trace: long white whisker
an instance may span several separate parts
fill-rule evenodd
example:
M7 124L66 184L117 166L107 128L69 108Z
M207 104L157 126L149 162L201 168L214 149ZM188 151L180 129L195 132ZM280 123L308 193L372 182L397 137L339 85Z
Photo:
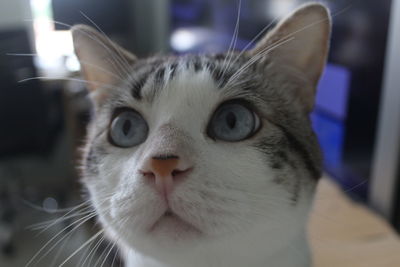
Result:
M236 62L240 57L257 39L269 29L272 25L278 21L279 21L279 18L277 17L273 20L256 35L242 50L238 55L235 60L234 62ZM348 10L351 6L352 5L350 5L346 7L333 14L332 13L332 17L335 17ZM327 19L325 19L315 22L317 24L324 22ZM289 35L282 38L283 39L284 39L291 36L292 34L296 34L298 32L293 32L293 33ZM304 27L303 29L299 29L299 31L305 30ZM311 26L315 26L313 25L308 25Z
M351 187L346 189L347 188L344 188L342 189L344 193L348 193L364 185L368 182L366 179L365 181L361 181L361 182ZM316 199L321 200L319 199L324 199L331 196L327 195L324 195L322 196L317 196Z
M83 267L90 256L95 248L96 248L98 243L104 239L104 236L103 236L96 242L95 243L93 247L93 243L86 249L89 250L89 253L84 257L85 256L83 255L78 264L78 266L82 266ZM83 256L84 258L83 260Z
M102 229L96 234L83 244L76 250L66 259L57 267L61 267L63 266L73 257L83 248L85 247L98 237L100 235L104 233L104 229Z
M117 72L118 76L123 77L124 77L124 74L120 68L118 68L117 63L112 58L108 58L106 59L107 63L106 64L112 65ZM133 78L129 75L131 74L127 74L128 77L132 79ZM123 81L122 79L119 80Z
M241 0L239 0L238 7L237 17L234 31L232 39L228 49L227 57L225 57L225 58L222 65L223 65L223 69L222 76L224 75L229 66L230 61L235 49L238 36L239 27L240 23L240 19L241 9L242 4Z
M31 57L38 56L37 54L33 53L7 53L4 55L11 56L26 56Z
M52 242L66 230L72 226L72 225L79 224L70 231L73 231L80 227L80 226L93 217L97 215L95 214L90 214L76 221L65 227L54 236L48 241L44 245L28 262L25 266L26 267L30 265L39 255L43 250L49 246L51 242ZM46 256L50 251L50 250L45 253ZM57 244L61 241L59 240L56 244ZM42 255L41 260L43 257Z
M117 250L115 254L114 255L111 265L111 267L113 267L116 259L117 257L120 252L120 248L118 247L117 246Z
M22 198L21 199L22 202L30 207L40 211L43 211L47 213L60 213L77 209L83 206L87 203L90 202L89 200L75 206L69 208L59 209L55 209L50 211L50 212L46 209L40 206L34 204Z
M93 242L87 247L86 247L84 251L83 251L81 256L76 266L81 266L82 264L83 259L84 261L85 256L87 256L88 250L89 252L93 244Z
M121 81L123 80L123 76L119 73L118 75L107 70L106 69L93 64L82 60L79 60L80 64L83 65L89 66L101 71L106 74L110 75L117 79Z
M76 213L70 215L66 214L61 217L55 219L42 222L38 223L32 225L27 227L26 229L36 231L43 229L44 229L44 231L51 227L62 221L72 218L76 217L89 213L89 211L85 212L83 211L86 209L91 208L89 207L88 207L81 210ZM40 235L43 231L41 231L37 234ZM93 211L94 210L90 211L93 212Z
M81 11L80 10L81 15L82 15L90 22L95 26L97 30L99 30L110 43L111 45L112 43L112 41L110 39L98 25L91 19L85 14ZM121 53L118 49L116 49L117 53L121 60L125 65L124 68L129 77L131 74L129 70L130 70L130 65L128 61L126 59Z
M285 43L294 39L293 36L309 28L319 24L325 21L330 20L326 18L324 19L318 20L291 33L281 38L279 41L275 42L276 45L271 45L270 47L273 46L277 46L273 48L275 49L278 46L282 45L280 44L276 44L280 42L280 40L285 40ZM332 17L338 16L340 14L346 11L350 6L346 7L332 15ZM246 46L242 51L237 57L234 62L243 54L248 47ZM263 29L252 41L256 39L265 30ZM265 48L257 54L255 55L259 55L263 52L266 52ZM264 29L266 30L268 29L270 25L269 25ZM255 57L253 56L246 64ZM231 78L228 82L235 79ZM236 76L238 75L234 75L239 72L238 71L233 75ZM249 67L252 63L248 65ZM269 50L269 46L268 48L267 46L268 50ZM250 45L249 43L248 46Z
M102 243L105 241L105 236L102 236L102 237L96 244L91 251L86 259L85 260L83 264L85 263L87 259L89 259L88 264L89 267L90 267L92 266L91 262L92 264L93 259ZM90 258L87 258L89 257L90 255Z
M250 41L240 52L233 61L232 64L235 64L237 61L250 46L262 35L268 30L269 30L271 26L279 20L280 19L276 18L273 20L266 26Z
M226 86L230 85L232 81L233 81L245 70L257 61L263 57L268 53L280 46L294 39L294 37L292 37L288 39L282 41L282 39L277 42L274 44L262 50L251 58L238 70L231 76L226 85Z
M95 212L95 208L91 206L91 200L87 200L78 205L74 206L74 207L62 209L58 209L57 212L61 212L68 211L67 213L60 217L53 220L50 220L34 224L28 227L27 228L27 229L38 230L42 228L46 228L41 232L39 234L51 227L65 220L83 215L87 214L91 212ZM112 193L107 195L106 196L101 203L102 204L109 200L112 196L113 195ZM88 206L84 207L82 207L86 205Z
M20 83L26 82L32 80L60 80L71 81L80 82L88 84L92 84L98 86L102 86L106 88L113 88L113 85L102 83L90 81L83 79L72 78L60 77L51 77L39 76L37 77L32 77L23 79L18 81Z
M34 225L29 228L28 229L36 231L41 230L38 234L39 235L51 227L63 221L91 213L95 211L94 210L92 207L89 207L93 209L85 211L84 211L74 214L67 216L62 216L62 217L47 221Z
M125 69L125 67L120 60L121 60L120 58L116 57L115 53L113 53L107 45L101 40L91 35L84 31L80 30L79 30L80 32L92 40L96 42L104 48L112 58L116 61L126 73L129 77L129 73L128 69ZM70 29L73 26L62 22L52 20L53 23L59 25L64 26ZM34 20L24 20L32 22Z
M45 244L28 262L25 266L26 267L27 267L40 255L43 250L49 246L51 242L52 242L66 230L72 226L72 225L79 224L71 230L71 232L75 230L85 223L87 221L97 215L95 214L90 214L76 221L65 227L54 236L47 242ZM50 253L51 250L48 250L45 254L40 257L38 261L39 261L49 253ZM56 245L65 238L61 238L60 240L55 243L55 246ZM54 245L52 246L53 248L54 246Z
M124 65L119 55L115 55L107 45L100 39L94 36L93 36L86 32L81 30L78 30L83 34L87 36L87 37L101 45L108 53L116 64L118 64L125 73L125 74L129 76L130 75L129 71ZM55 22L53 23L71 28L72 28L72 25L71 25L57 21L52 21ZM105 38L109 38L105 35L104 34Z
M94 266L97 266L98 262L99 263L105 253L105 257L102 262L100 266L100 267L104 266L103 265L106 261L108 257L111 252L111 251L115 245L115 242L113 242L109 241L109 243L101 254L99 258L96 262ZM108 250L108 254L107 252Z
M70 239L73 235L70 233L66 234L68 235L67 239L61 245L53 259L50 265L50 266L54 266L61 253L64 249L64 248Z

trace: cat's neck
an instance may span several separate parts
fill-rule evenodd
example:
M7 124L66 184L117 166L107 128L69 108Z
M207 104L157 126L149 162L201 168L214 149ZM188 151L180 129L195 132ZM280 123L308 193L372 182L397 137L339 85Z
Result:
M181 262L168 263L155 261L132 251L126 254L126 263L125 267L185 267L189 266L194 267L241 267L245 266L262 267L311 267L311 261L310 252L307 240L306 233L304 232L294 239L286 246L282 248L278 251L272 254L268 253L267 248L263 254L259 252L255 253L247 251L234 251L230 253L226 250L214 251L208 255L204 254L199 257L195 256L188 260L180 263Z

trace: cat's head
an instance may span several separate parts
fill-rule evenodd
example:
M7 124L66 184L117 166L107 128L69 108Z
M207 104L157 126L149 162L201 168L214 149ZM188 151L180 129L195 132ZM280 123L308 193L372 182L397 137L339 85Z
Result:
M147 59L139 59L121 48L96 31L86 26L75 26L73 30L75 48L90 89L95 112L89 128L84 164L84 180L103 225L113 237L133 249L154 255L188 251L201 247L225 244L231 240L249 240L258 237L272 244L286 242L304 228L316 184L321 174L321 161L320 150L309 120L309 113L312 109L317 84L326 60L330 31L330 18L326 9L318 3L304 6L282 21L249 51L213 55L159 56Z

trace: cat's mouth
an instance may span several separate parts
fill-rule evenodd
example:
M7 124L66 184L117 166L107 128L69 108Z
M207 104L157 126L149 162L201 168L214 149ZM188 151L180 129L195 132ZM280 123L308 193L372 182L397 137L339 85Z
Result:
M200 230L188 222L183 219L178 215L169 209L164 212L164 213L149 229L148 233L153 234L161 233L172 234L176 238L180 238L185 236L188 234L197 234L195 235L202 234Z

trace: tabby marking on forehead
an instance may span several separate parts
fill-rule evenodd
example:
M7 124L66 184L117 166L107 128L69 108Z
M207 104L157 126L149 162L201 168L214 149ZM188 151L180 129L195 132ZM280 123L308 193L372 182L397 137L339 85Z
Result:
M196 55L192 56L187 56L179 60L175 59L171 61L168 58L160 62L158 60L156 65L152 64L149 66L144 62L143 69L139 68L137 71L138 73L133 75L132 82L132 96L137 100L141 100L143 96L142 91L146 84L152 84L152 92L148 92L149 95L155 96L157 91L158 92L163 89L167 83L174 79L177 74L179 75L182 71L188 71L192 70L196 73L203 71L207 71L214 80L218 88L224 88L233 76L240 69L243 59L241 59L237 62L228 66L224 63L225 58L221 55L210 56L204 55L205 56ZM152 96L151 98L147 99L151 102L154 100ZM242 73L242 76L246 76L247 73ZM143 64L143 63L136 63L139 64Z

